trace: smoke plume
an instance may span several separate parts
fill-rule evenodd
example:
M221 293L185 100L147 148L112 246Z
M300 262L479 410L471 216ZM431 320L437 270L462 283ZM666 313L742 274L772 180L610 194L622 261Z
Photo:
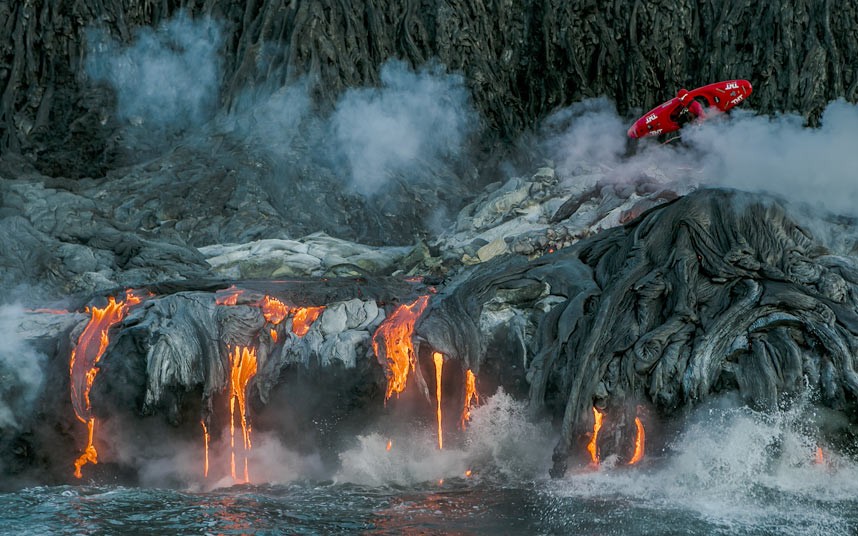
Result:
M221 42L221 29L211 18L193 20L184 12L153 29L148 27L139 28L131 44L126 45L112 38L103 30L91 28L86 36L89 46L86 61L86 72L94 80L108 83L115 91L117 99L117 113L119 118L150 131L172 133L200 124L209 118L214 111L217 103L220 63L218 52Z
M639 140L635 151L626 151L626 130L635 118L620 118L610 100L599 98L577 103L549 117L543 125L543 146L555 161L559 172L568 175L580 175L582 168L598 166L617 182L633 182L643 175L679 182L689 187L705 186L726 187L773 194L793 202L810 204L814 209L839 214L858 215L858 183L855 179L858 166L858 151L854 150L854 138L858 131L858 106L839 100L828 104L818 128L805 127L803 118L793 114L763 116L746 109L737 109L682 130L682 141L663 145L652 139Z
M0 337L4 343L0 347L0 430L7 428L19 428L32 409L33 404L41 391L43 379L43 364L45 356L33 349L19 334L19 328L24 311L20 306L2 305L0 309Z
M339 100L331 119L336 154L344 162L347 175L356 191L369 195L379 192L391 174L407 174L422 162L442 157L454 158L460 155L468 135L473 132L476 117L471 106L469 94L461 76L446 73L440 65L434 64L426 66L415 72L402 62L389 60L381 69L381 87L349 89Z

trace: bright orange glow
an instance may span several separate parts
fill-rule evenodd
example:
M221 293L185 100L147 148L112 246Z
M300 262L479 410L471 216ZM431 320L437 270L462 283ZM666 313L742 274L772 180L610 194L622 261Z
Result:
M248 461L248 454L252 447L250 434L251 430L246 417L246 389L250 379L257 373L257 357L255 348L235 346L230 353L230 370L231 368L229 391L230 417L230 443L231 451L230 466L232 478L237 481L235 462L235 443L234 439L235 407L235 402L238 401L240 423L242 428L244 448L244 483L249 482Z
M98 464L97 451L94 446L93 440L94 436L95 417L91 417L87 422L88 430L88 440L87 445L83 453L78 457L74 463L75 469L74 476L77 478L82 478L81 467L87 463Z
M412 336L415 324L428 303L428 296L422 296L410 304L400 305L378 328L372 338L373 349L378 359L384 358L383 364L387 366L386 374L388 381L385 400L389 399L394 392L398 394L404 391L406 386L409 368L413 370L415 363L415 355L412 340ZM380 350L382 343L384 350L383 355Z
M470 420L470 409L479 402L479 397L475 385L475 375L469 368L466 372L466 376L465 389L466 389L464 406L460 421L460 427L463 431L466 427L466 423Z
M263 312L263 315L266 321L276 325L283 321L290 312L290 307L279 300L270 296L266 295L259 304Z
M592 463L598 465L600 460L599 459L597 448L597 444L598 434L602 426L603 414L594 407L593 410L595 420L592 437L587 447L588 452L590 453Z
M315 307L306 307L296 308L293 317L292 330L295 335L302 337L307 334L311 326L318 318L324 310L326 306L319 306Z
M392 440L388 440L386 446L386 450L389 451L392 449Z
M822 448L818 446L816 450L815 459L815 463L819 465L825 464L825 457L824 452Z
M464 474L466 478L467 477L468 478L472 476L472 470L468 469L467 469Z
M276 329L272 328L270 330L270 334L272 341L276 343L278 339L278 335Z
M443 448L442 415L442 405L441 401L442 397L442 381L443 355L438 352L434 352L433 356L436 372L436 392L437 408L436 412L437 416L438 436L438 442L439 450Z
M645 431L640 418L636 417L635 419L636 431L635 448L633 456L629 462L629 466L638 463L643 458L645 449Z
M232 285L227 289L216 292L216 305L225 305L232 306L236 305L239 297L245 291Z
M205 422L201 421L203 431L204 441L204 477L208 477L209 465L209 436Z
M80 335L71 353L69 364L71 401L76 417L88 426L88 443L84 452L75 462L75 477L82 478L80 468L88 462L97 463L97 454L93 441L95 420L91 413L90 393L95 378L99 371L98 365L109 343L108 331L115 324L124 319L131 307L141 302L142 298L129 289L126 293L125 300L118 303L114 297L110 297L106 306L102 308L87 308L87 312L91 315L89 322Z

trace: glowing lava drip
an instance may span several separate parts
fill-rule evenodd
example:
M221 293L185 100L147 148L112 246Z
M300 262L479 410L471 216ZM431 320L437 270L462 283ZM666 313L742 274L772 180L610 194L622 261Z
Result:
M460 421L460 427L463 431L466 427L466 423L470 421L470 409L479 402L479 397L476 390L474 373L469 368L466 372L465 395L465 400Z
M209 439L210 439L205 422L201 421L203 431L204 441L204 477L208 477L209 463Z
M436 372L436 391L437 407L436 412L437 416L438 442L439 450L443 448L442 415L442 405L441 401L442 393L442 383L443 355L438 352L434 352L433 356Z
M590 455L592 465L598 466L600 463L600 458L597 445L598 435L603 423L603 414L594 407L593 409L595 421L594 423L593 434L590 441L586 447ZM635 422L636 430L635 447L632 457L627 465L632 465L637 463L643 459L645 448L645 432L643 424L639 417L635 417Z
M629 462L629 466L635 464L643 458L645 447L645 434L643 425L639 417L635 417L636 432L635 449L632 457Z
M110 297L105 308L90 308L91 318L78 339L77 343L70 356L70 381L71 401L76 417L88 426L88 439L86 449L74 463L75 469L74 476L82 479L81 467L87 463L97 464L98 460L94 440L95 419L91 412L90 392L95 378L99 371L98 364L109 343L108 332L110 327L125 318L130 307L139 303L143 300L131 290L127 290L124 302L117 302L114 297Z
M387 366L386 375L388 379L385 402L394 392L398 394L405 390L409 368L413 370L415 365L415 354L412 342L412 335L416 321L420 317L428 302L428 296L422 296L410 304L404 304L398 307L378 328L372 338L373 349L377 358L381 358L380 343L384 346L384 362Z
M590 454L591 461L594 465L598 465L600 461L597 449L597 441L599 432L602 426L603 414L594 407L593 411L595 419L592 438L588 444L587 449Z
M255 348L236 346L230 352L230 377L229 394L230 416L230 437L231 457L230 466L232 478L236 481L234 429L235 417L235 402L238 401L239 411L244 443L244 483L249 482L248 461L248 454L252 447L250 434L251 430L246 418L246 388L249 381L257 372L257 357Z

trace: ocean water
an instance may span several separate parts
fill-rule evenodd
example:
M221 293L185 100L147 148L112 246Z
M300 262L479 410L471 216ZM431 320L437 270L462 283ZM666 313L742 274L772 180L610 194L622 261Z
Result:
M500 393L474 412L466 443L439 452L429 430L394 438L391 450L385 448L389 438L373 432L357 438L351 448L340 454L340 467L330 479L304 479L298 467L266 473L270 475L300 475L291 481L231 485L227 482L177 489L94 485L34 487L0 495L0 534L452 534L733 535L845 535L858 533L858 465L848 457L826 450L821 464L816 455L816 441L795 411L771 416L736 407L702 410L664 453L650 453L641 467L612 467L609 459L598 469L581 469L554 480L546 478L553 440L549 426L527 422L523 406ZM297 457L288 463L308 463Z

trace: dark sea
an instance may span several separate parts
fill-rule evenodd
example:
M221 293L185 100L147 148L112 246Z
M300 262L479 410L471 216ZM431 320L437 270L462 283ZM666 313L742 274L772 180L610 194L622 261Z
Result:
M352 447L341 453L337 473L323 480L305 477L316 461L258 441L266 456L251 459L251 484L233 485L230 479L173 489L156 486L159 471L151 471L152 487L129 487L96 485L32 487L0 495L0 534L369 534L530 534L635 535L858 535L858 465L848 457L826 450L822 463L816 456L817 441L795 417L799 414L762 415L743 408L702 410L664 453L650 453L640 467L612 467L609 459L599 467L573 471L561 479L547 479L553 442L550 427L528 422L523 407L501 393L474 411L466 443L439 451L429 429L394 438L391 450L385 448L390 438L376 432L357 437Z

